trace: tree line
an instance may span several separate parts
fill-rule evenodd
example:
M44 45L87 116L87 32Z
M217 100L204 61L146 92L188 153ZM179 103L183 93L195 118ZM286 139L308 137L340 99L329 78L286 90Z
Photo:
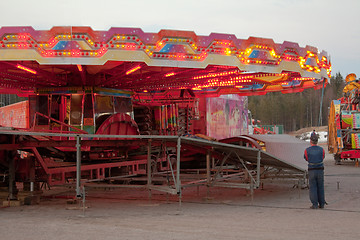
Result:
M15 94L0 94L0 107L8 105L21 101L27 100L28 99L24 97L20 97Z
M344 77L339 72L330 78L330 83L325 87L324 92L321 115L323 116L319 121L322 90L306 89L302 92L298 93L283 94L279 92L268 93L262 96L252 96L248 97L248 107L251 112L254 119L261 121L261 125L283 125L285 132L295 131L302 128L316 126L326 126L328 123L328 110L332 100L340 98L342 95L342 91L345 85Z

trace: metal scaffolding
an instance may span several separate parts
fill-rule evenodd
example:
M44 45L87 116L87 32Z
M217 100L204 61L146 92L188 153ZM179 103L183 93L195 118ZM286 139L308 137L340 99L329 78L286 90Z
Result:
M88 165L82 165L81 156L81 151L82 145L97 145L106 144L106 139L111 139L119 144L128 144L132 141L147 141L147 168L146 172L147 180L146 188L148 189L150 199L152 190L160 191L172 194L178 196L181 203L182 190L188 187L196 186L219 187L240 188L249 190L252 197L255 190L261 185L261 181L267 178L271 178L288 179L297 180L306 178L306 170L300 166L283 160L260 149L219 142L181 136L121 135L69 134L35 132L29 132L13 130L7 128L0 129L0 135L36 136L49 137L53 136L77 139L66 144L74 144L76 148L76 167L63 169L48 169L51 178L51 173L60 172L65 176L66 171L76 171L76 198L84 198L82 188L83 186L97 180L134 178L136 176L109 176L107 179L100 174L95 176L92 180L81 179L82 170L91 172L95 169L104 172L106 167L119 166L125 162L113 163L107 163ZM172 163L170 157L166 158L170 166L170 170L166 172L155 172L151 166L151 151L153 143L154 145L166 142L168 148L176 149L176 164ZM195 153L201 153L205 157L206 167L203 169L181 169L182 158L181 153L192 151ZM12 144L0 144L0 150L33 150L37 158L44 163L44 168L48 167L35 149L45 143L34 141L29 142L19 142ZM154 178L160 176L164 176L165 173L171 175L171 178L167 178L166 184L156 185L153 182ZM55 146L60 143L56 141L46 141L47 146ZM199 172L206 172L206 178L202 180L199 176ZM145 187L137 185L121 185L121 187ZM86 140L91 138L96 140Z

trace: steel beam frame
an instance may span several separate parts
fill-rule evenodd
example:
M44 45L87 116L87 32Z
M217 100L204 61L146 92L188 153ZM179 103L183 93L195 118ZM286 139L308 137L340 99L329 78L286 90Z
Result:
M61 175L60 181L65 180L65 174L71 172L76 172L76 197L80 198L84 197L82 191L84 184L81 180L81 173L89 170L91 178L94 177L92 172L96 171L95 177L99 180L105 179L104 173L106 168L110 172L110 168L134 164L147 164L147 187L150 199L152 190L160 191L178 195L180 204L182 196L182 189L186 187L204 185L208 187L220 187L241 188L250 190L252 198L254 192L261 184L261 179L265 177L276 178L295 178L300 179L305 177L306 173L299 170L276 169L276 167L266 166L262 169L262 163L261 154L265 154L262 150L258 149L243 147L230 144L215 142L200 139L194 139L178 136L124 135L105 135L83 134L64 134L54 133L13 131L8 129L0 129L0 134L27 136L45 136L71 137L76 139L76 166L57 168L49 168L47 163L41 156L35 147L29 147L37 158L41 166L48 175L49 183L57 183L52 179L56 175ZM100 140L93 140L99 142L103 138L120 139L117 141L127 141L131 139L139 140L148 142L147 151L147 159L127 162L126 161L120 162L96 164L92 165L81 165L81 156L82 138L95 138ZM169 156L165 160L169 165L169 172L172 177L167 186L158 186L153 184L154 169L152 169L151 146L159 141L176 150L176 167L174 168ZM198 180L192 181L185 173L181 176L181 152L183 142L185 147L191 143L202 146L200 152L204 152L204 149L208 149L206 155L206 179L201 179L197 176ZM236 151L240 149L256 152L256 162L249 163ZM233 161L235 160L241 164L241 169L230 169L223 167L229 160ZM215 167L214 162L211 158L218 160ZM109 176L109 178L115 179L120 177ZM127 177L119 176L124 179ZM89 182L95 181L90 179ZM132 172L136 175L136 171Z

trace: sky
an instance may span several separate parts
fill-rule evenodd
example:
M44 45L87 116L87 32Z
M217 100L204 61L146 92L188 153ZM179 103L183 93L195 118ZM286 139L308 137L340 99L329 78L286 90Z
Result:
M286 41L296 42L302 47L308 45L317 47L320 52L324 50L329 54L332 65L332 76L339 72L345 77L348 73L354 73L360 78L360 0L206 0L150 0L109 0L105 1L95 0L62 0L58 1L44 0L18 0L2 2L0 10L0 26L31 26L37 30L48 30L54 26L88 26L96 30L107 30L112 27L131 27L140 28L146 32L157 32L163 29L194 31L198 35L207 35L214 33L234 34L237 38L246 39L251 36L273 39L277 44Z

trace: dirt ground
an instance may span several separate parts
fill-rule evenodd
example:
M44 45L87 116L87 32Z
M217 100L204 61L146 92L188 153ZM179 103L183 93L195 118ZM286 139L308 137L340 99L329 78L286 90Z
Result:
M317 132L327 132L328 130L328 126L314 126L316 127L312 127L302 128L296 131L288 133L290 135L295 136L300 135L304 133L311 132L314 130Z
M255 190L253 202L244 190L233 189L211 188L208 196L206 187L185 189L181 206L177 200L176 196L168 196L163 193L153 192L151 202L147 191L136 189L87 189L86 209L79 208L77 204L69 205L65 198L45 198L37 205L4 208L0 208L0 231L1 239L103 239L195 239L199 240L212 239L345 239L358 239L360 235L358 224L360 217L360 169L351 161L345 162L341 165L335 165L331 155L327 155L325 162L325 187L327 206L323 209L314 210L309 208L311 204L308 197L308 189L293 188L293 183L264 183L264 189ZM75 195L74 189L53 188L47 195L71 196Z

